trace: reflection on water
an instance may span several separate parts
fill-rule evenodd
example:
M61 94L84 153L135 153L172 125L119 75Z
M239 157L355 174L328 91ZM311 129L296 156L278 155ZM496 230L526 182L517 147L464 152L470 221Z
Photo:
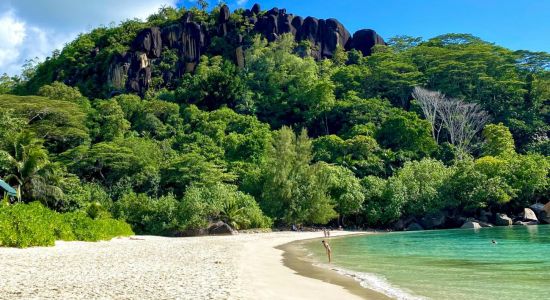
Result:
M397 289L406 291L413 295L436 299L550 299L550 224L541 226L524 226L485 228L478 230L449 230L393 233L335 239L331 241L335 264L344 269L375 276L388 282ZM319 261L326 259L323 251L316 241L306 245ZM493 244L490 240L496 240L498 244Z

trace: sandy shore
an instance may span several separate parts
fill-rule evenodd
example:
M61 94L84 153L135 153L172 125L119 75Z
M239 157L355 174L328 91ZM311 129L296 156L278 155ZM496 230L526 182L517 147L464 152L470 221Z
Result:
M301 276L283 264L283 251L274 248L293 241L320 237L321 233L302 233L280 232L281 233L243 234L232 236L182 238L171 238L140 236L138 240L123 238L105 242L92 243L80 242L57 242L55 247L41 247L25 249L0 248L0 299L22 298L27 299L61 298L80 299L287 299L362 299L345 288L316 279ZM334 236L348 234L344 232L334 232Z

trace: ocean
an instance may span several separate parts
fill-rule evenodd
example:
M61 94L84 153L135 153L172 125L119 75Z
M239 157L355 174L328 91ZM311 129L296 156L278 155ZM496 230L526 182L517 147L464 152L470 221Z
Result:
M550 299L550 225L521 226L474 229L461 229L390 233L356 236L330 239L330 244L333 251L333 262L329 266L324 249L319 241L310 241L304 244L317 264L358 280L363 286L396 299L501 299Z

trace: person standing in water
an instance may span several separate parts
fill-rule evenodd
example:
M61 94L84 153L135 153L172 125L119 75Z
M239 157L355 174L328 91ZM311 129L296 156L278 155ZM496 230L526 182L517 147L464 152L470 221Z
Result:
M328 258L330 264L331 262L331 253L332 253L329 243L324 240L322 240L322 243L325 248Z

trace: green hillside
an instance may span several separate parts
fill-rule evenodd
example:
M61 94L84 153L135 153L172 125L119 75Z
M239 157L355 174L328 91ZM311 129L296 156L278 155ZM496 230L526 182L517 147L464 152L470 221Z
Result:
M426 40L400 36L374 46L369 56L358 50L339 46L330 57L317 57L315 44L299 41L293 33L282 34L272 41L246 26L246 11L238 10L222 23L232 30L219 35L222 6L210 12L164 8L144 22L129 20L115 27L98 28L83 34L42 63L25 69L21 77L0 79L0 133L0 177L20 188L23 202L39 201L57 212L86 212L92 217L101 214L128 222L136 233L167 235L204 233L211 223L222 221L237 229L297 225L394 227L401 221L419 220L428 215L443 214L447 220L440 227L460 226L465 217L483 218L486 212L516 214L532 203L550 201L550 54L513 51L465 34L449 34ZM114 84L113 69L124 65L121 57L146 53L136 49L135 42L149 28L167 28L191 16L195 22L202 22L210 36L209 44L189 70L188 60L166 45L158 57L147 53L148 63L138 89L132 90L132 65L121 75L127 84Z

